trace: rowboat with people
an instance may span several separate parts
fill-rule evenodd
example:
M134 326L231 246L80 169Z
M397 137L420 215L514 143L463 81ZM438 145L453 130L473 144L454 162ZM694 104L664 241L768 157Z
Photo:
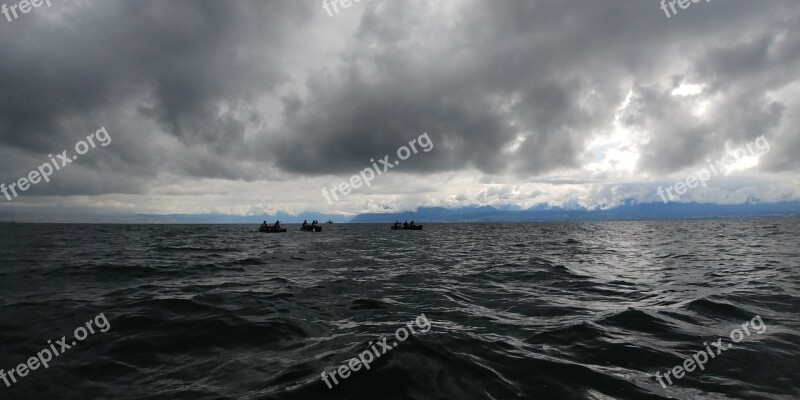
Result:
M321 226L317 220L313 220L311 224L308 224L307 220L305 220L302 225L301 228L302 231L316 232L320 232L322 231L322 227Z
M279 221L278 221L273 225L268 225L265 220L259 228L259 232L266 233L282 233L287 232L287 229L282 227Z
M391 230L421 230L423 229L422 225L417 225L414 220L410 222L412 223L405 222L401 225L397 220L393 226L392 224Z

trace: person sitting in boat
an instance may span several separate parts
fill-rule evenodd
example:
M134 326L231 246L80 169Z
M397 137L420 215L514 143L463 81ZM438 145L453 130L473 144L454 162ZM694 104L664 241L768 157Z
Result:
M302 225L303 228L306 228L308 225L307 220L304 220L304 221Z
M398 222L400 221L396 221L394 225L394 227L398 228L402 225Z
M411 221L410 226L411 228L412 226L412 228L416 226L415 221Z
M408 228L409 226L409 225L408 221L405 221L403 225L404 228Z
M274 226L276 229L280 229L280 221L276 221L276 224L275 222Z
M267 229L267 225L268 226L266 222L267 221L263 221L261 228L263 229Z

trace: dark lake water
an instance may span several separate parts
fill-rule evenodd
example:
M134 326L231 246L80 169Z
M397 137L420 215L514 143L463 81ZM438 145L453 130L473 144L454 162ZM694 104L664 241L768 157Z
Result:
M0 379L0 399L690 399L795 399L800 393L800 219L774 220L496 224L425 224L424 231L390 231L388 225L325 225L322 233L299 232L293 225L286 234L258 234L256 225L0 225L0 369L17 375L9 387ZM655 379L708 347L714 353L701 369L671 375L672 386ZM64 352L36 370L15 369L50 346ZM331 390L321 377L360 356L365 360L340 373ZM718 354L711 345L720 338L733 346ZM69 350L54 344L65 336ZM401 342L395 334L402 329L409 335ZM376 346L386 336L391 349Z

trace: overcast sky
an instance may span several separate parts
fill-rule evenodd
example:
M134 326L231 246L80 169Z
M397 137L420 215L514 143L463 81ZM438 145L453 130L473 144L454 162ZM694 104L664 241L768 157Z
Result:
M246 1L192 0L52 0L52 7L42 6L11 20L0 14L0 182L9 185L66 149L73 156L75 143L104 126L112 144L96 147L10 201L0 196L0 212L185 213L251 214L314 211L345 214L407 210L421 206L575 204L592 206L632 199L642 202L661 201L655 189L668 186L763 135L770 152L729 163L728 171L687 192L679 200L737 204L754 198L764 201L800 199L800 1L700 1L668 18L657 0L427 1L363 0L327 13L321 0ZM427 132L434 149L418 153L331 205L321 193L387 156L396 161L397 148Z

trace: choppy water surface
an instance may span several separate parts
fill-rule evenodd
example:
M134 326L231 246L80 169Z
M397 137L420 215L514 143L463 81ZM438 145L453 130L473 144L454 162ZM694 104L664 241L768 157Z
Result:
M800 395L800 220L723 221L425 225L425 231L391 231L385 225L326 225L322 233L299 232L292 226L287 234L259 234L256 225L173 226L139 225L0 225L0 368L8 371L59 339L103 312L112 328L94 334L9 388L0 380L0 399L327 399L524 399L795 398ZM433 325L427 333L418 333L329 390L319 374L333 370L368 348L369 342L390 335L423 312ZM652 376L681 364L685 359L745 323L759 314L768 329L751 335L665 389Z

